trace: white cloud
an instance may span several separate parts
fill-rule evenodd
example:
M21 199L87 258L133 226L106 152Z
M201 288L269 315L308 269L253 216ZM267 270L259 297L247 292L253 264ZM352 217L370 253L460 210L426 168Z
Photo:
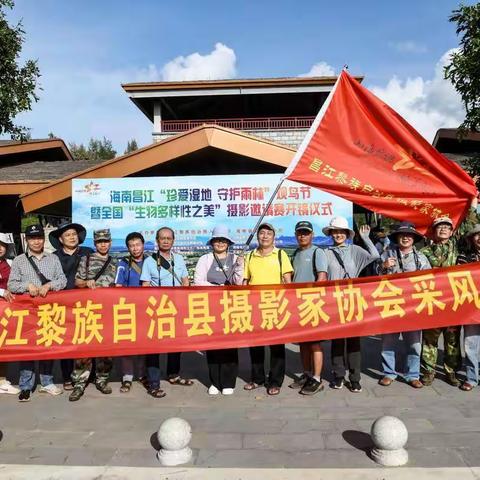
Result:
M436 64L432 79L425 79L421 77L409 78L403 81L395 76L384 86L369 86L369 89L401 115L429 141L432 141L436 132L440 128L456 128L464 120L464 111L460 97L450 82L443 77L443 68L449 61L449 57L454 50L448 50Z
M153 63L144 68L129 68L102 71L98 70L82 69L80 65L70 68L39 65L43 75L40 80L43 90L39 91L40 101L33 105L32 111L21 115L17 119L18 123L30 127L33 138L44 138L50 132L70 143L87 143L91 137L100 138L104 136L111 140L119 155L123 153L129 139L135 138L141 147L152 143L153 125L131 101L121 87L121 83L197 79L232 78L236 73L236 57L234 51L221 43L217 43L211 52L203 56L198 53L194 53L185 57L178 57L159 68Z
M221 43L216 43L213 51L203 56L197 52L186 56L179 56L166 64L161 70L163 81L169 81L202 80L225 79L235 77L236 73L236 56L234 50Z
M410 53L419 54L426 53L427 49L425 45L409 40L410 41L393 42L389 42L389 46L395 50L401 53Z
M326 62L322 61L317 63L312 66L309 72L299 75L299 77L319 77L328 76L328 77L336 75L334 68Z

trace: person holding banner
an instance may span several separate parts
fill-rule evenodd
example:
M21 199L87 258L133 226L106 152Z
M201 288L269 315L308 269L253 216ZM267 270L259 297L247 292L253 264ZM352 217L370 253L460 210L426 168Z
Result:
M206 254L199 258L195 270L194 285L241 285L243 280L243 258L228 251L229 247L234 244L229 235L227 226L219 225L213 229L211 238L206 244L212 247L212 252ZM238 352L236 348L216 350L207 350L206 354L211 385L208 390L209 395L218 395L221 391L222 395L230 395L234 393L238 371Z
M429 386L434 382L438 351L438 339L443 333L444 343L444 369L447 382L453 386L459 386L460 382L457 377L457 373L462 364L460 341L461 326L455 326L424 330L423 335L421 365L421 380L424 385ZM456 265L457 259L464 234L471 230L480 219L476 212L478 201L475 197L471 203L471 207L465 220L461 223L456 232L454 232L453 223L449 217L440 217L434 220L431 227L432 237L432 243L421 250L428 259L433 268L449 267Z
M414 244L424 239L411 222L401 222L389 236L391 243L389 247L381 256L381 261L378 266L378 274L391 274L430 269L430 263L425 255L417 251ZM407 354L404 378L407 383L414 388L422 388L423 384L419 380L420 372L421 338L422 334L421 330L401 332L402 338ZM382 334L382 360L383 376L378 383L383 386L390 386L398 375L395 365L396 345L401 333Z
M295 227L295 231L298 247L293 254L292 263L294 271L293 280L294 283L306 282L319 282L327 280L327 260L324 251L320 248L313 245L314 232L311 222L307 221L299 221ZM311 341L313 342L300 343L300 354L304 370L303 374L288 386L295 389L300 389L299 393L303 395L312 395L324 389L321 376L323 367L323 351L321 341Z
M112 243L111 238L111 234L109 229L94 230L95 253L86 255L81 258L76 275L76 284L77 288L88 288L92 289L113 286L116 272L116 260L109 253ZM83 396L92 368L92 358L81 358L74 361L74 369L72 373L72 382L74 387L69 398L70 401L77 401ZM102 394L112 394L112 389L108 384L109 376L113 366L113 361L112 357L96 358L95 386Z
M161 227L156 234L156 239L158 251L150 257L146 258L144 262L140 279L143 286L171 286L175 287L182 286L189 286L188 272L183 257L179 254L172 252L175 236L173 229L169 227ZM159 358L158 354L151 354L146 356L147 370L149 388L148 393L156 398L161 398L166 395L164 391L159 388L160 384L160 377ZM192 386L194 382L190 379L181 377L180 372L181 352L174 352L167 355L167 374L168 382L173 385Z
M474 324L468 324L464 325L464 340L465 362L466 379L459 388L463 391L470 391L478 385L479 381L479 364L480 342L480 324L476 323ZM465 235L466 245L462 252L458 255L457 264L461 265L474 262L480 262L480 224L477 224Z
M9 235L0 232L0 297L8 302L12 302L16 297L8 290L7 286L11 268L12 261L11 258L14 254L14 245L10 239ZM12 385L6 378L7 370L7 364L3 362L0 362L0 394L19 394L21 390Z
M144 238L142 234L138 232L131 232L126 236L125 243L129 252L129 255L119 260L116 273L115 284L118 287L140 287L141 283L140 278L145 258L144 251ZM145 385L147 381L145 373L145 356L126 356L121 358L122 372L122 382L120 388L120 393L128 393L131 389L134 376L134 368L136 364L139 372L139 382Z
M248 285L272 285L286 283L291 283L293 268L289 258L285 251L275 247L275 229L270 223L262 223L257 229L257 237L258 247L246 256L243 284ZM265 346L250 347L251 366L251 381L244 385L244 389L250 391L267 384L267 394L272 395L278 395L285 376L285 344L270 345L270 370L267 383L264 366Z
M86 230L82 225L68 222L59 226L57 230L50 232L49 237L50 243L55 249L54 253L59 259L64 273L67 279L67 285L64 290L75 289L75 277L78 266L82 257L93 252L92 248L80 246L85 241L86 234ZM73 369L73 360L69 359L62 359L60 361L63 379L63 388L68 391L73 389L73 385L71 381L71 376Z
M332 238L334 245L329 247L325 251L327 258L327 280L339 280L356 278L366 266L379 259L380 255L369 237L370 229L368 225L360 226L359 234L368 250L356 245L348 244L347 240L354 238L355 232L349 227L347 219L343 217L333 217L328 226L322 229L323 233ZM333 339L331 347L332 366L334 377L331 387L335 389L341 389L344 384L347 364L349 369L350 391L356 393L362 392L362 388L360 383L361 373L361 341L358 336L345 339Z
M49 291L58 291L65 288L67 281L62 269L61 263L56 255L44 252L45 236L43 227L38 224L27 226L25 233L25 237L27 245L27 252L18 256L13 260L7 286L9 291L13 293L24 294L28 293L32 297L46 297ZM35 383L34 361L21 362L19 386L20 390L19 402L30 402L31 392ZM40 379L41 385L39 393L47 393L55 396L64 392L53 383L53 360L39 361Z

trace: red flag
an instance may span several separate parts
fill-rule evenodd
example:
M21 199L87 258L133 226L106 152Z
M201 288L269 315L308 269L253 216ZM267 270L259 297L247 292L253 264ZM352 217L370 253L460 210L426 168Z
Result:
M476 192L476 188L471 178L459 166L442 155L422 137L419 133L391 108L380 100L345 71L343 71L286 172L286 178L322 189L392 218L413 221L421 232L425 232L435 218L447 215L457 224L463 219Z

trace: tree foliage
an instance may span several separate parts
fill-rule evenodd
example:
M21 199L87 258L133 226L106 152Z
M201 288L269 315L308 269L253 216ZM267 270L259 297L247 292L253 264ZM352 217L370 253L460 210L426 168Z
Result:
M461 97L465 108L466 114L464 122L460 125L460 132L463 137L469 131L480 131L480 2L470 6L460 4L459 8L453 11L448 20L457 24L456 33L460 37L459 48L451 56L450 63L444 68L445 78L450 80Z
M104 137L102 140L91 138L87 146L80 144L70 143L69 148L75 160L84 160L103 161L113 159L116 155L116 151L113 147L111 141Z
M39 101L35 91L38 86L38 80L40 76L37 61L27 60L23 66L19 65L19 58L25 37L25 33L21 22L11 27L6 18L6 9L12 9L14 5L13 0L0 0L0 135L8 134L14 139L23 141L27 139L28 128L15 123L15 118L19 113L31 110L32 103Z
M131 139L131 140L127 142L127 146L124 152L124 154L127 154L137 150L138 149L138 145L135 139Z

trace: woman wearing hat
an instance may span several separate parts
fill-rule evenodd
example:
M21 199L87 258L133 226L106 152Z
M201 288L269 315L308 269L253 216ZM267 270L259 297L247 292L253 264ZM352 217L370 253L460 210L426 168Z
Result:
M417 250L414 245L424 238L410 222L401 222L389 236L391 243L388 249L382 255L378 270L379 274L391 274L430 269L431 265L426 256ZM419 381L420 373L421 340L422 334L421 330L401 332L406 352L406 371L403 376L406 382L414 388L422 388L423 384ZM396 350L400 333L382 334L382 360L383 376L378 383L383 386L390 386L398 375L396 368Z
M464 339L465 361L466 380L461 384L460 389L464 391L470 391L479 384L479 364L480 342L480 324L464 325ZM476 224L466 235L467 246L464 252L460 253L457 258L457 264L465 264L480 261L480 224Z
M243 280L243 259L228 251L229 247L234 244L229 235L228 228L224 226L218 226L213 229L211 239L206 243L212 248L212 252L206 254L199 258L195 269L194 284L200 286L241 285ZM238 349L222 349L220 350L210 350L206 351L211 385L208 390L209 394L216 395L220 392L225 395L233 395L238 371Z
M8 235L4 233L0 233L0 297L9 302L13 301L15 297L7 288L8 279L10 274L11 266L11 259L14 255L14 246ZM6 379L7 367L7 363L0 363L0 394L16 394L21 393L19 389L11 385L11 383Z
M333 244L325 250L328 265L327 274L328 280L338 280L356 278L365 267L379 258L379 254L369 237L370 228L367 224L360 227L359 233L368 251L359 246L347 243L348 239L352 240L355 235L354 231L349 227L347 219L343 217L333 217L328 226L322 229L324 234L331 237ZM332 340L331 353L334 379L331 385L335 390L343 388L347 365L349 369L350 390L356 393L362 390L360 383L361 362L360 337Z

